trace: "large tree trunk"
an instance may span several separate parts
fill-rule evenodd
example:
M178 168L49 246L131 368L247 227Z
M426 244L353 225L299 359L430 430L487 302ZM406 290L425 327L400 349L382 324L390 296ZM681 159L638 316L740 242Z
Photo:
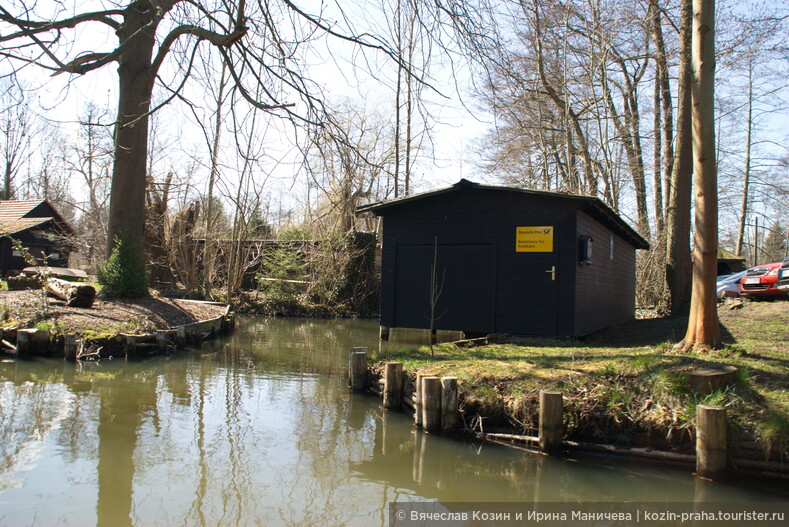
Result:
M692 108L695 212L694 227L693 279L691 305L686 336L678 346L682 350L704 351L720 345L720 333L717 312L716 285L718 220L717 215L717 179L715 154L714 89L715 58L714 53L714 20L715 0L693 0L692 68L693 72L692 95Z
M669 69L662 28L661 8L658 0L651 0L653 37L656 47L656 67L657 71L656 88L656 101L659 100L661 111L655 106L655 115L656 141L660 140L660 152L658 156L658 144L655 145L656 157L660 157L660 162L656 163L655 176L655 201L656 223L657 232L659 236L663 234L665 225L664 216L668 207L667 206L674 153L673 148L674 133L673 126L673 113L669 74ZM661 202L665 199L666 203Z
M637 94L633 85L626 100L630 101L625 107L624 115L628 130L625 138L626 144L626 151L631 159L631 172L634 182L636 194L639 233L646 239L650 239L651 233L649 221L645 171L644 166L640 135L640 120Z
M125 10L123 26L118 30L118 37L122 44L138 31L142 31L134 45L127 47L118 60L119 92L119 104L115 130L114 162L109 217L107 252L108 257L114 248L116 238L125 236L127 243L138 251L142 259L145 216L145 195L148 147L148 117L154 78L151 72L151 62L155 39L155 24L152 24L154 10L144 2L135 2Z
M690 298L691 273L690 236L690 203L692 174L693 170L692 153L691 106L691 65L692 5L691 0L683 0L681 10L680 37L680 61L678 79L678 100L676 146L676 155L673 159L670 183L667 188L668 200L666 211L666 278L669 291L671 313L676 314L687 309Z

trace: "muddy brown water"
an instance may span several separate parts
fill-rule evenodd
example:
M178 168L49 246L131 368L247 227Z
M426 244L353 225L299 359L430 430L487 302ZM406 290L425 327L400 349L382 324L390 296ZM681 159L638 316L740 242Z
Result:
M402 414L382 412L377 399L347 392L347 352L353 346L378 347L376 322L241 318L235 335L191 350L138 362L113 360L77 365L52 360L0 361L0 525L151 526L192 525L388 525L389 501L603 502L640 501L752 501L785 499L752 485L699 482L685 471L618 459L560 459L531 455L498 446L426 436L413 430L411 420ZM413 345L426 335L400 331L387 346Z

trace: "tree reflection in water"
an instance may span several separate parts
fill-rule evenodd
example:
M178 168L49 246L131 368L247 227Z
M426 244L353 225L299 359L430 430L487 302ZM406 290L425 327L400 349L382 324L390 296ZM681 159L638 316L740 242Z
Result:
M56 361L0 362L0 526L7 525L317 525L388 525L387 513L389 501L556 501L687 500L697 492L706 499L725 501L763 496L717 484L700 492L688 473L645 468L641 462L585 463L524 455L520 452L425 435L412 429L412 420L401 413L383 413L376 398L350 394L347 387L348 350L355 346L378 346L376 322L246 319L239 322L239 331L229 339L206 344L200 349L136 363L115 360L77 366Z

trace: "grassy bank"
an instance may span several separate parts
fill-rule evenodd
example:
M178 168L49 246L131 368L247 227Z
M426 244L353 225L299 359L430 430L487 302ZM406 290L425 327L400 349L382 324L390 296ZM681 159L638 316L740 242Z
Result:
M402 360L411 375L421 369L431 374L457 376L460 382L462 406L467 426L483 431L505 428L518 433L536 435L539 390L554 389L564 392L567 429L569 439L589 440L690 452L693 444L693 422L697 404L726 405L730 418L732 439L737 457L768 457L785 460L789 458L789 302L747 303L742 309L730 310L724 305L719 309L725 346L714 354L700 355L673 352L673 344L684 335L686 319L641 319L581 340L524 340L467 348L446 344L434 346L434 358L429 347L376 355L374 360ZM738 367L737 381L730 387L701 397L689 390L689 371L709 364L726 364Z

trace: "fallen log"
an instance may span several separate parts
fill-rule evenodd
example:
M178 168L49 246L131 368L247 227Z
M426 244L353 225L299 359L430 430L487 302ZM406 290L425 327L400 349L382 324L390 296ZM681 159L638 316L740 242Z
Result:
M89 285L71 282L64 280L50 277L46 283L47 291L57 297L66 301L67 306L74 307L91 307L94 301L96 292L94 287Z

